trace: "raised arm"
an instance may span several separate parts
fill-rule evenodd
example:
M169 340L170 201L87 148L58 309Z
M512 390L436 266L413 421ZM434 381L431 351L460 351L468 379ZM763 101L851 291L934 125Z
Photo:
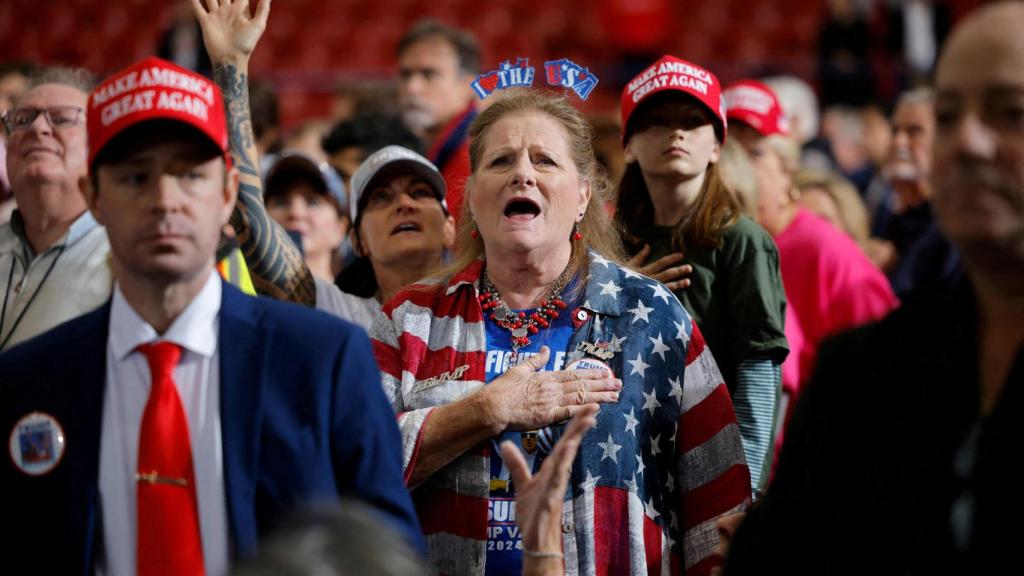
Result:
M248 66L250 57L267 24L271 0L256 0L255 16L251 14L248 0L231 0L207 1L209 8L204 7L202 0L191 0L201 26L205 45L213 63L214 79L224 94L231 154L240 177L238 200L230 221L253 279L254 286L260 294L311 306L315 305L315 286L313 278L301 255L282 227L269 217L263 204L258 152L251 126L248 86Z

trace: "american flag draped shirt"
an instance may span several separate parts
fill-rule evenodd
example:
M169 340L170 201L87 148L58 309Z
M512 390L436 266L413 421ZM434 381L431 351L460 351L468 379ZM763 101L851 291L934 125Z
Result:
M618 404L602 404L597 425L584 439L574 465L563 511L563 542L567 575L707 574L720 560L712 553L718 539L713 521L725 513L744 509L750 498L750 481L731 401L722 377L699 331L674 295L660 284L592 253L582 306L571 312L576 319L566 363L586 355L578 349L580 342L606 345L615 355L606 362L624 384ZM409 288L390 302L371 333L385 391L398 414L407 482L414 467L424 426L435 407L455 401L485 385L486 330L477 294L484 262L476 261L446 283ZM416 487L410 487L428 544L430 560L441 574L483 576L487 538L491 442L482 442Z

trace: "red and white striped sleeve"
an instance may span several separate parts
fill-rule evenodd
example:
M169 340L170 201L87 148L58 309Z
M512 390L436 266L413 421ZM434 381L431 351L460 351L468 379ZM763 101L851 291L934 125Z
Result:
M397 324L392 318L390 309L385 314L378 318L370 332L375 356L381 370L381 382L386 395L396 413L402 442L404 480L408 483L414 467L426 422L433 411L433 407L406 411L404 404L402 386L404 367Z
M745 509L749 502L751 491L749 470L746 464L739 430L729 393L722 376L696 324L692 324L692 330L687 347L683 392L683 404L676 436L678 481L680 488L678 518L682 542L684 572L688 575L709 574L712 568L721 565L722 559L713 552L719 540L714 521L724 514Z

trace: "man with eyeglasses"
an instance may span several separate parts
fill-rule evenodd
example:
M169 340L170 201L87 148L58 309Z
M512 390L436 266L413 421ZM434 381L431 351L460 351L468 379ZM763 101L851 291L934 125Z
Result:
M85 200L79 189L79 180L87 174L85 111L88 95L94 84L93 76L83 69L55 68L42 69L31 78L28 89L2 117L8 139L7 167L12 189L18 206L10 222L0 226L0 350L7 349L99 306L110 296L112 284L107 236L87 210Z

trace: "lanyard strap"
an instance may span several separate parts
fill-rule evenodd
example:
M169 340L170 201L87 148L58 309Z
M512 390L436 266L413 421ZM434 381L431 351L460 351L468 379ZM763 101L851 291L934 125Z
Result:
M21 312L15 320L10 330L7 334L0 342L0 351L4 348L15 332L20 323L43 287L64 250L66 246L61 246L44 275L38 286ZM0 310L0 330L2 330L5 321L7 304L9 297L15 262L15 257L12 258L8 281L5 292L5 296L2 310ZM26 269L26 277L29 270Z

